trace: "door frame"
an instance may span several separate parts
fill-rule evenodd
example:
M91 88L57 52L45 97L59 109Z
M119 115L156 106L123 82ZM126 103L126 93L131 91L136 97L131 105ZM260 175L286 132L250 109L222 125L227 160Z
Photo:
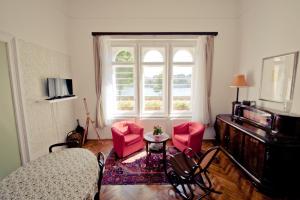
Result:
M20 155L22 165L23 165L30 161L29 151L29 147L27 134L28 132L24 109L24 97L21 83L25 83L22 80L21 71L18 60L17 42L16 38L12 35L6 32L0 31L0 41L6 43L7 47L9 70L10 86L11 84L12 95L16 124L18 140Z

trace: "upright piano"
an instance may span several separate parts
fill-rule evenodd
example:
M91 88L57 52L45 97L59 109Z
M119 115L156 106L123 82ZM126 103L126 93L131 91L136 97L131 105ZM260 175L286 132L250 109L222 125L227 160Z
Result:
M215 125L216 137L216 143L221 146L222 151L236 164L246 173L254 185L263 192L274 195L284 195L292 193L300 193L298 186L300 179L300 116L253 106L239 105L234 108L233 114L221 114L216 117Z

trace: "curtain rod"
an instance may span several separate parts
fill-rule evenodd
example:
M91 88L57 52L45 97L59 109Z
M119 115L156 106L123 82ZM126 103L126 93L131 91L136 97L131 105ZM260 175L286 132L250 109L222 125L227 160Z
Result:
M115 35L208 35L217 36L218 34L218 32L92 32L92 36Z

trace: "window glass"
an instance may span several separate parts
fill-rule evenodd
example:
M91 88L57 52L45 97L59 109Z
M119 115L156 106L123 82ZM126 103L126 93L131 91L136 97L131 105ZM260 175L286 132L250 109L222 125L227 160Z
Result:
M191 49L183 48L174 48L173 53L174 54L173 57L173 62L193 62L194 60L193 56L191 52Z
M146 62L164 62L164 48L143 48L143 60L141 61Z
M172 110L175 111L190 111L191 109L191 86L192 70L192 66L174 66L173 68L172 83Z
M114 66L114 68L115 96L117 104L117 111L134 111L135 103L135 84L134 71L134 67L129 65L128 66L121 65L123 66Z
M163 66L144 66L143 69L144 74L143 77L143 101L144 99L143 105L143 110L146 111L163 111L164 108L163 103L164 105L163 99L164 101L163 94L164 90L163 85L164 79Z

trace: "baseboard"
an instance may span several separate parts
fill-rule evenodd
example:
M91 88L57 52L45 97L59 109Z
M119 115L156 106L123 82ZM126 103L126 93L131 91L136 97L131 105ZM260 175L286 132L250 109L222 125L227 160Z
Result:
M203 141L211 141L215 140L215 138L203 138Z
M216 139L214 138L203 138L203 141L213 141ZM112 138L103 138L105 139L101 139L101 141L105 141L112 140ZM87 141L98 141L98 139L87 139ZM171 139L172 138L168 139L171 140Z

